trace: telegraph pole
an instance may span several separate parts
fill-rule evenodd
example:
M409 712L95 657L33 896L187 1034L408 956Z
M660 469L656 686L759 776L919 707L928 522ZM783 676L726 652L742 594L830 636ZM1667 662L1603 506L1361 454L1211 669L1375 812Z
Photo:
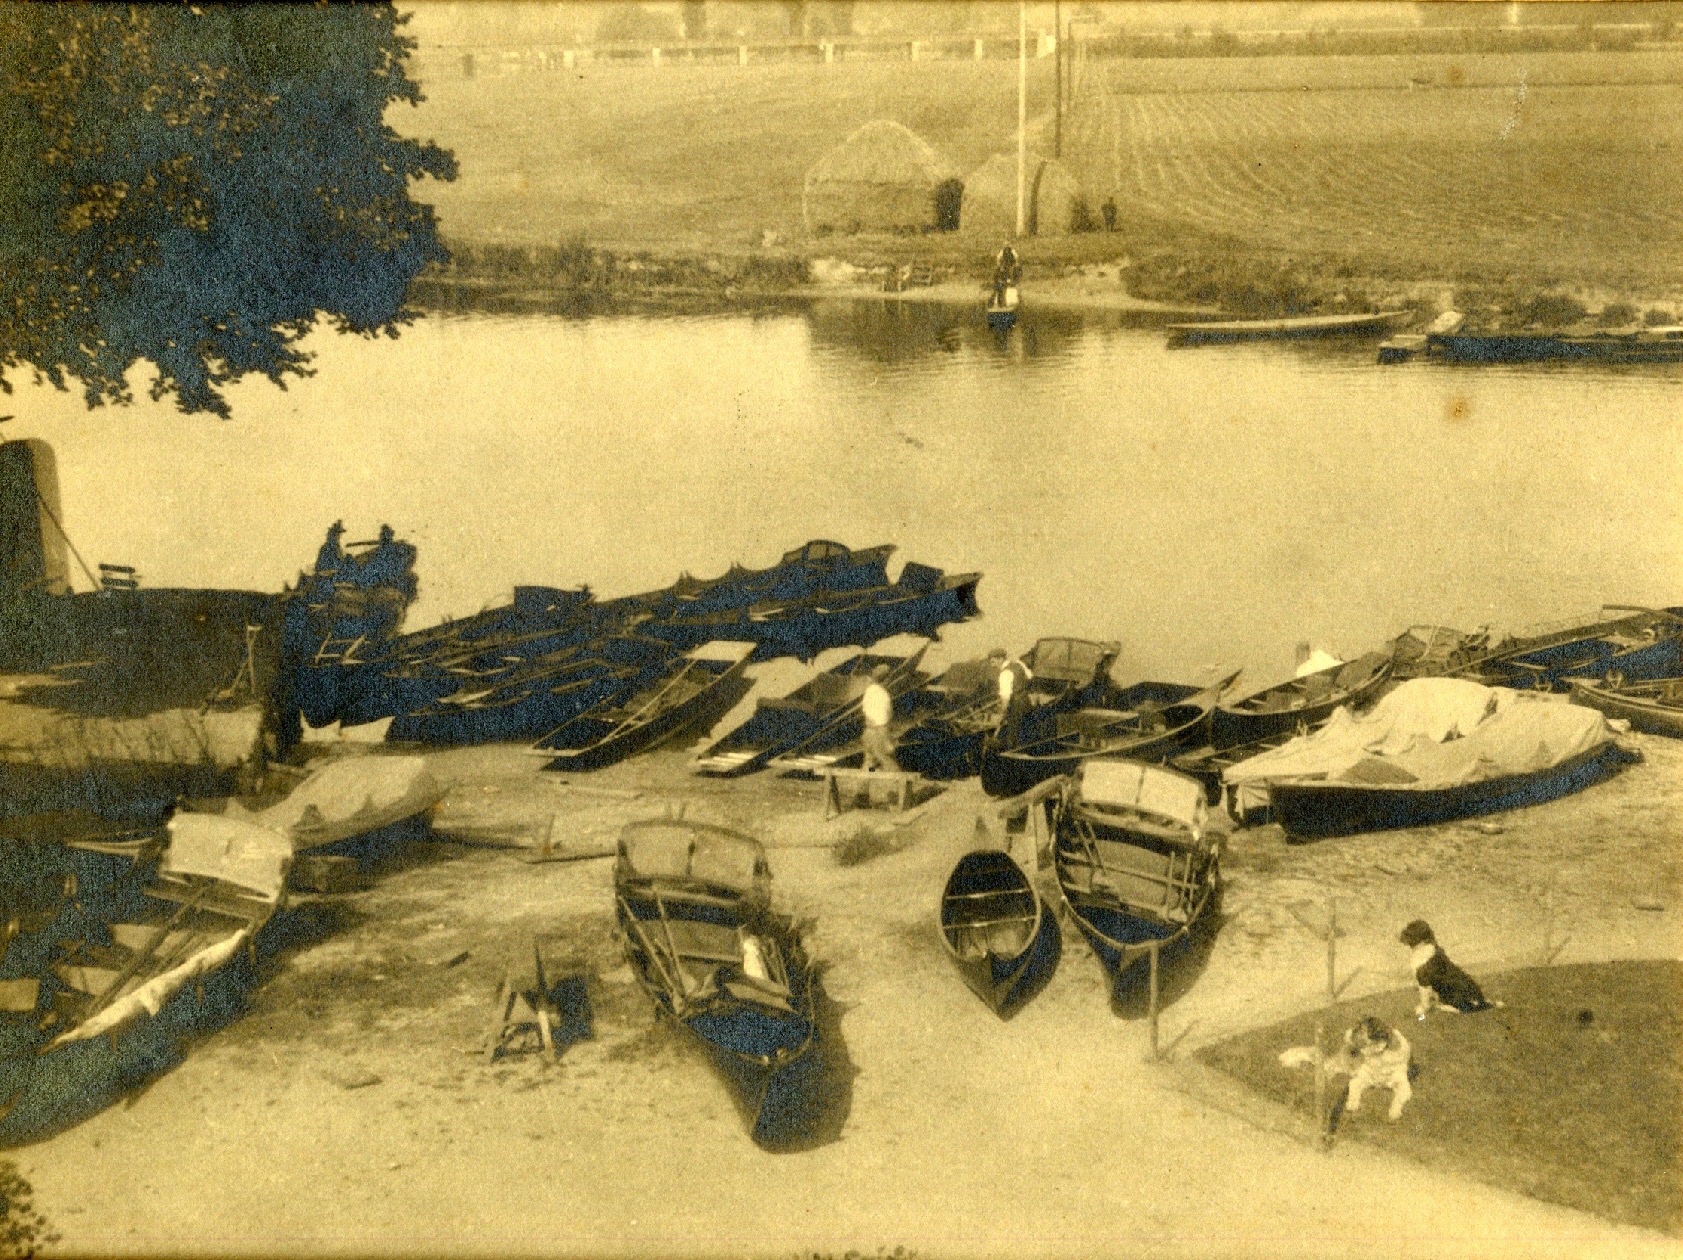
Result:
M1026 133L1026 0L1019 0L1019 43L1017 189L1016 235L1020 238L1025 234L1026 224L1025 199Z

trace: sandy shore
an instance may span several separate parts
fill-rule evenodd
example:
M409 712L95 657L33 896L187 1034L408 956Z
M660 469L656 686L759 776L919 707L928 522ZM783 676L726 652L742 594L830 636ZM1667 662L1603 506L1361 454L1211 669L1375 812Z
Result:
M1672 1254L1679 1243L1405 1163L1350 1141L1328 1155L1199 1087L1185 1060L1193 1046L1321 1001L1326 953L1290 913L1337 899L1344 995L1401 988L1407 977L1397 927L1424 915L1473 971L1556 960L1678 957L1683 946L1683 744L1641 736L1645 761L1576 797L1487 820L1289 847L1276 827L1237 831L1228 850L1225 919L1200 970L1171 980L1162 1026L1168 1061L1149 1061L1146 1021L1112 1013L1099 966L1072 931L1053 983L1010 1024L999 1023L953 975L932 925L935 902L952 862L996 822L975 781L958 785L904 817L855 811L824 821L818 784L759 776L738 782L696 779L682 754L655 754L592 776L545 776L516 748L433 753L433 767L454 785L430 842L389 861L366 891L305 907L249 1012L136 1097L51 1140L13 1153L69 1254L476 1254L784 1256L911 1249L922 1255L1348 1255L1354 1249L1402 1256ZM721 1082L692 1047L655 1022L613 939L608 860L531 864L520 859L553 820L564 842L605 852L623 821L656 815L682 802L691 815L749 828L766 839L781 900L806 916L845 1047L832 1092L841 1138L795 1154L755 1147ZM587 976L596 1032L548 1067L526 1054L488 1064L477 1054L504 960L537 936L551 961ZM891 836L897 851L850 868L836 864L829 846L865 825Z

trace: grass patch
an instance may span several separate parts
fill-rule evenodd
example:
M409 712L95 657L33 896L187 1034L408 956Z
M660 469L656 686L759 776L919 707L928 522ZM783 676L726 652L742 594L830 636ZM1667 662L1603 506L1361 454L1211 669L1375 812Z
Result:
M893 854L906 846L900 837L892 831L884 832L868 825L861 825L836 842L833 851L836 863L842 866L854 866L876 858Z
M1420 1069L1413 1099L1395 1125L1385 1120L1388 1093L1370 1092L1360 1113L1343 1117L1339 1136L1373 1143L1390 1151L1533 1197L1675 1235L1683 1233L1683 1147L1677 1117L1683 1113L1683 965L1667 960L1524 969L1482 979L1486 992L1506 1002L1506 1008L1463 1017L1437 1013L1423 1023L1413 1018L1413 989L1346 1002L1242 1035L1199 1052L1201 1061L1305 1116L1313 1113L1313 1073L1280 1067L1277 1056L1286 1047L1312 1043L1317 1018L1324 1019L1329 1041L1364 1015L1373 1014L1404 1031Z

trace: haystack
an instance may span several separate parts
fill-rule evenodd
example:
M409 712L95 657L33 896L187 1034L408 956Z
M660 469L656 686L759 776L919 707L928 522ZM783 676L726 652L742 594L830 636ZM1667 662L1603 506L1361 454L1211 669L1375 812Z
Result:
M915 231L955 226L959 189L956 170L933 147L901 124L888 120L875 120L856 130L809 169L804 181L803 212L808 232Z
M1086 210L1078 181L1063 163L1029 154L1025 162L1025 212L1027 232L1039 235L1062 234L1083 228ZM993 156L966 179L962 213L962 226L996 235L1011 235L1015 232L1017 199L1017 164L1015 154Z

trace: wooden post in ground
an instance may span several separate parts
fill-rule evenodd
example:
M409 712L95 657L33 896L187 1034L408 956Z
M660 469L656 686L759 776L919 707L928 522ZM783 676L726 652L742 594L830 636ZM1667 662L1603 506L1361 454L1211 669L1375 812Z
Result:
M1324 1137L1330 1134L1328 1127L1329 1113L1326 1102L1327 1073L1324 1058L1324 1048L1325 1028L1324 1020L1318 1019L1315 1028L1315 1096L1314 1101L1316 1125Z
M1329 1004L1337 1000L1336 969L1336 940L1338 934L1336 912L1336 902L1328 899L1326 940L1327 948L1327 983Z
M1160 1058L1159 1041L1159 943L1153 940L1149 947L1149 991L1148 1016L1151 1059L1156 1060Z

